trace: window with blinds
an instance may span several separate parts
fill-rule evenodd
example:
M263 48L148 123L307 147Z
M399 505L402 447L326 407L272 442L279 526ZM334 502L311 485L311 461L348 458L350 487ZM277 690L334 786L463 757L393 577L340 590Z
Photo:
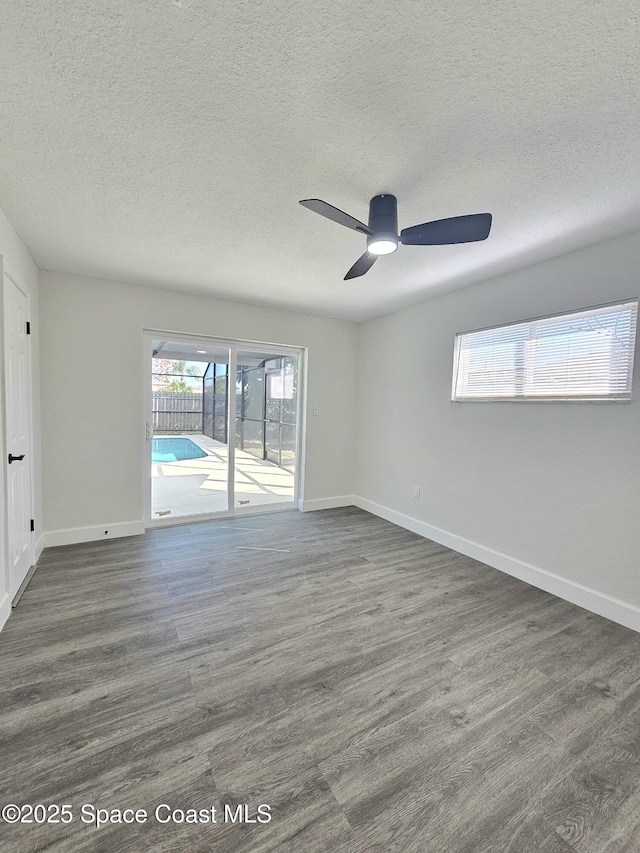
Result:
M510 400L630 400L631 396L638 299L481 330L456 334L452 397L453 401Z

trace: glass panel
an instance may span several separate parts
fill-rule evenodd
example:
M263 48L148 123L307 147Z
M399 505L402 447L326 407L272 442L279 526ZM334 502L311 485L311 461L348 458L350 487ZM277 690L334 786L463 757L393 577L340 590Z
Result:
M235 433L236 449L242 449L242 429L243 407L243 378L244 372L242 367L238 366L236 374L236 418Z
M228 365L215 364L214 397L214 413L213 424L214 432L213 436L216 440L226 444L227 440L227 424L228 420L227 387Z
M282 421L289 424L296 424L297 414L298 390L298 357L294 358L285 358L283 367L284 375L284 385L285 393L282 402Z
M203 434L214 439L214 374L213 369L216 365L208 364L203 380L203 407L202 428Z
M278 465L280 464L280 425L279 421L267 421L266 428L265 455L268 460Z
M267 396L266 405L266 419L269 420L280 421L281 417L281 401ZM268 376L269 380L271 377L269 374Z
M236 456L234 478L236 508L294 501L294 488L296 437L297 383L298 358L294 357L262 354L251 350L238 351L237 396L238 403L236 441Z
M211 342L163 338L153 341L152 380L152 411L153 437L148 443L151 456L151 519L158 520L228 511L229 506L228 495L228 448L226 440L226 422L227 418L226 381L229 359L229 348Z
M296 429L295 425L283 424L281 428L281 466L292 473L295 473L296 449Z
M242 424L242 444L241 449L245 452L250 454L260 459L264 458L264 422L260 420L243 419Z
M242 417L257 420L263 420L264 414L264 368L245 368L243 371L243 377L242 394L243 406Z

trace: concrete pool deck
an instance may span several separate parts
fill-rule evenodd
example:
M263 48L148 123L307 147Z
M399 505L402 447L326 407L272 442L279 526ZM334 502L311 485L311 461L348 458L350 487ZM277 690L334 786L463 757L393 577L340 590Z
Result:
M151 467L152 485L152 519L160 519L228 511L227 488L228 446L201 434L167 435L161 434L153 438L187 438L207 453L207 457L173 462L153 463ZM292 502L294 498L294 475L268 461L259 459L245 452L235 449L235 508L247 507Z

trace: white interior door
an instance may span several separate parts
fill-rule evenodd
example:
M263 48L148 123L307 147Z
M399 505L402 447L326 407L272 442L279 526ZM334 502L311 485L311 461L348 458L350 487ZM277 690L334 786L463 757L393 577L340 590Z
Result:
M27 298L5 273L4 278L4 309L3 314L5 389L8 546L10 595L15 596L31 565L31 470L30 447L30 410L28 364Z

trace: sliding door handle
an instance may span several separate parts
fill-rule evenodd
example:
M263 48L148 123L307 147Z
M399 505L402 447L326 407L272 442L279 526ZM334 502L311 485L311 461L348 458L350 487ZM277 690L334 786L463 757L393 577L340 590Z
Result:
M25 458L25 454L19 455L20 456L15 456L10 453L9 452L8 459L8 463L11 464L16 461L21 461Z

